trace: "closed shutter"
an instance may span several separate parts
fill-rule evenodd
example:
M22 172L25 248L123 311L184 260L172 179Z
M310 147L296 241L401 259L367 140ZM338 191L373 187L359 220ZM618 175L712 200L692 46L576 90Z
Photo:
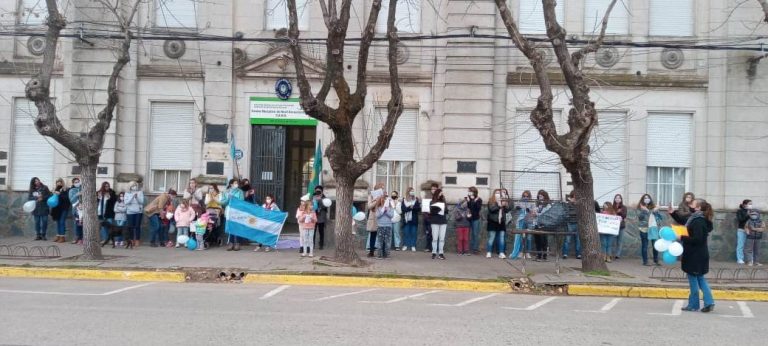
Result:
M530 111L518 111L516 116L514 128L514 152L513 164L514 170L519 171L556 172L560 172L560 161L557 154L547 150L539 132L533 125L530 120ZM559 123L560 113L553 111L556 125Z
M32 101L18 97L14 102L14 120L13 145L11 155L11 186L14 191L27 191L32 177L37 177L46 185L53 186L54 180L54 155L53 140L42 136L35 127L33 121L39 112Z
M155 20L156 26L161 27L188 28L197 28L197 22L196 18L197 12L197 0L157 0L155 3Z
M612 0L585 0L584 34L599 34L602 26L602 20L609 5ZM615 35L623 35L628 34L629 26L629 16L627 6L630 4L619 1L614 7L610 14L606 30L606 34Z
M594 184L594 196L596 200L612 200L615 194L623 193L626 182L626 164L627 160L626 151L626 114L622 112L613 112L601 111L598 113L599 121L598 126L594 128L590 141L591 152L590 156L591 168Z
M19 24L26 25L40 25L44 24L47 17L47 8L46 1L42 0L22 0L20 4L21 7L19 11Z
M652 114L647 117L647 141L646 145L647 157L647 166L652 167L681 167L690 168L692 163L692 114Z
M695 17L693 0L650 0L650 11L649 36L693 36L694 22Z
M194 129L194 104L189 102L153 102L151 106L150 141L150 165L153 170L191 170L193 145L191 141Z
M396 124L394 132L388 148L385 150L380 159L386 161L416 161L416 149L418 145L417 129L418 125L418 109L404 109ZM378 138L378 134L387 116L387 108L378 108L375 117L374 126L374 130L371 136L371 142L375 143Z
M399 1L397 5L395 23L398 32L405 33L421 33L421 0L410 0L408 1ZM387 29L388 9L389 1L383 1L381 7L377 21L376 28L376 33L386 33Z
M519 17L519 28L522 34L546 34L546 29L543 11L542 2L541 0L520 0ZM564 23L564 14L565 0L557 2L555 9L557 20L560 23Z
M267 29L280 29L289 27L289 14L286 0L267 0L266 5L267 7L265 13ZM311 1L309 0L296 0L297 11L297 15L299 18L299 30L308 30L310 13Z

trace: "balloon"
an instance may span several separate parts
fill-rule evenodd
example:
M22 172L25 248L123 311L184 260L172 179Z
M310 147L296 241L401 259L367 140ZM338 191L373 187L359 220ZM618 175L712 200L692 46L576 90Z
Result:
M187 249L190 250L194 250L196 249L198 244L197 243L195 240L190 238L187 243Z
M353 219L357 221L364 221L365 219L365 213L363 212L358 212L358 213L354 215Z
M654 249L659 252L664 252L668 250L669 246L671 243L663 239L658 239L660 240L655 241L654 245Z
M672 255L669 251L663 253L663 261L665 264L672 265L676 263L677 259L677 257Z
M673 230L669 227L663 227L660 231L660 235L662 239L672 242L676 240L677 236Z
M332 201L330 199L326 198L325 197L322 201L323 206L327 207L331 207L332 203Z
M50 197L49 197L47 201L47 206L48 204L49 208L55 208L57 207L59 203L59 199L58 195L55 194Z
M177 243L182 244L186 244L190 239L187 235L181 235L177 237Z
M676 257L681 255L683 252L683 246L678 242L674 242L669 245L668 250L668 251L671 255Z
M24 203L22 207L22 210L27 213L31 213L35 210L36 206L36 202L34 201L28 201Z

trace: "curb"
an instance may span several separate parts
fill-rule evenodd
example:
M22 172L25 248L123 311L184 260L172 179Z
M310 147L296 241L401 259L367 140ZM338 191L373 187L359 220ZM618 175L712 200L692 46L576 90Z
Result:
M244 283L257 283L326 286L353 287L390 288L419 289L430 289L500 293L512 293L511 285L504 282L489 282L461 280L424 279L390 278L355 276L313 275L266 274L250 273L244 279Z
M664 288L652 287L630 286L614 286L592 285L568 285L567 294L570 296L592 296L615 297L642 298L685 299L688 299L689 293L689 289L679 288ZM713 297L717 300L756 301L763 302L768 301L768 291L738 290L730 290L712 289Z
M185 282L185 276L184 272L154 271L110 270L77 269L26 267L0 267L0 277L27 278L50 279L102 280L121 281L156 282Z

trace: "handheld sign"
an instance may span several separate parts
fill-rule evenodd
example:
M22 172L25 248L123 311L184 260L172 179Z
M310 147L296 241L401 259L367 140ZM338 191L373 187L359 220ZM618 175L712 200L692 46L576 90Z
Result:
M619 234L621 222L622 218L619 216L596 213L596 217L597 223L598 233L602 234L617 235Z

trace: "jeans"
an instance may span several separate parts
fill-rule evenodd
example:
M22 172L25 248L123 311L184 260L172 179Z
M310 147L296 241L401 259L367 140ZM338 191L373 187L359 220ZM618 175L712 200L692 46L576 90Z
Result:
M62 210L58 220L57 221L57 235L60 236L65 236L66 234L66 223L69 212L69 210Z
M480 219L470 221L470 248L472 252L478 252L480 243Z
M737 263L744 263L744 249L746 241L746 233L744 229L738 229L737 232L737 240L736 253Z
M115 220L115 225L121 227L126 225L127 221L123 220L117 221L119 220ZM116 235L114 241L120 242L124 241L124 239L122 235Z
M161 229L159 233L159 237L158 242L160 246L164 245L168 242L169 236L170 223L168 224L163 224L161 225Z
M456 227L457 241L457 252L460 254L468 253L470 249L468 243L470 228L465 226Z
M613 255L617 258L621 258L623 236L625 232L625 228L621 228L618 235L614 237L614 243L615 243Z
M368 234L368 245L365 249L369 250L369 254L373 254L376 248L377 238L377 231L369 231Z
M432 238L433 236L432 245L432 254L444 254L444 248L447 226L447 224L432 224Z
M36 215L34 216L35 226L36 236L40 237L45 238L47 234L48 222L48 215L42 215L40 216Z
M177 230L177 236L176 245L183 245L179 243L178 238L183 235L189 237L190 229L190 227L178 227Z
M500 254L505 253L505 230L489 230L488 233L488 238L486 246L486 252L491 252L494 246L494 242L498 239L498 249Z
M162 232L162 225L159 214L154 214L149 217L150 235L150 243L155 244L160 238L160 232Z
M389 255L389 245L391 244L392 228L391 226L386 226L382 227L378 227L377 232L378 238L380 238L380 242L379 257L383 258L387 258Z
M401 234L400 236L401 228L401 222L393 222L392 227L392 232L393 244L394 248L400 248L401 246Z
M136 240L140 240L141 236L141 230L142 214L128 214L127 222L128 226L132 231L133 239Z
M103 241L108 239L109 234L109 230L107 227L101 226L100 229L100 234L101 238L99 238ZM99 217L100 224L105 221L110 224L114 224L114 219L110 218L107 218Z
M714 300L709 286L704 276L705 275L695 275L687 274L689 282L690 288L690 292L688 302L688 308L690 308L698 310L700 306L699 301L699 289L703 293L704 307L714 305Z
M614 235L606 234L600 234L600 238L602 251L605 256L610 256L611 254L611 245L613 241Z
M567 256L569 253L569 249L572 237L574 239L575 247L575 253L577 257L581 255L581 246L580 239L578 234L574 235L565 237L562 249L563 256ZM567 227L568 232L578 232L578 224L568 224Z
M643 265L648 264L648 256L647 252L648 252L649 241L647 232L640 232L641 246L641 255ZM652 249L653 257L653 262L658 264L658 257L659 253L653 246L657 240L651 240L650 243Z
M747 239L746 243L745 252L745 257L748 263L754 264L759 263L759 251L760 243L761 239Z
M418 224L414 224L406 223L404 229L404 247L416 247L417 241Z

